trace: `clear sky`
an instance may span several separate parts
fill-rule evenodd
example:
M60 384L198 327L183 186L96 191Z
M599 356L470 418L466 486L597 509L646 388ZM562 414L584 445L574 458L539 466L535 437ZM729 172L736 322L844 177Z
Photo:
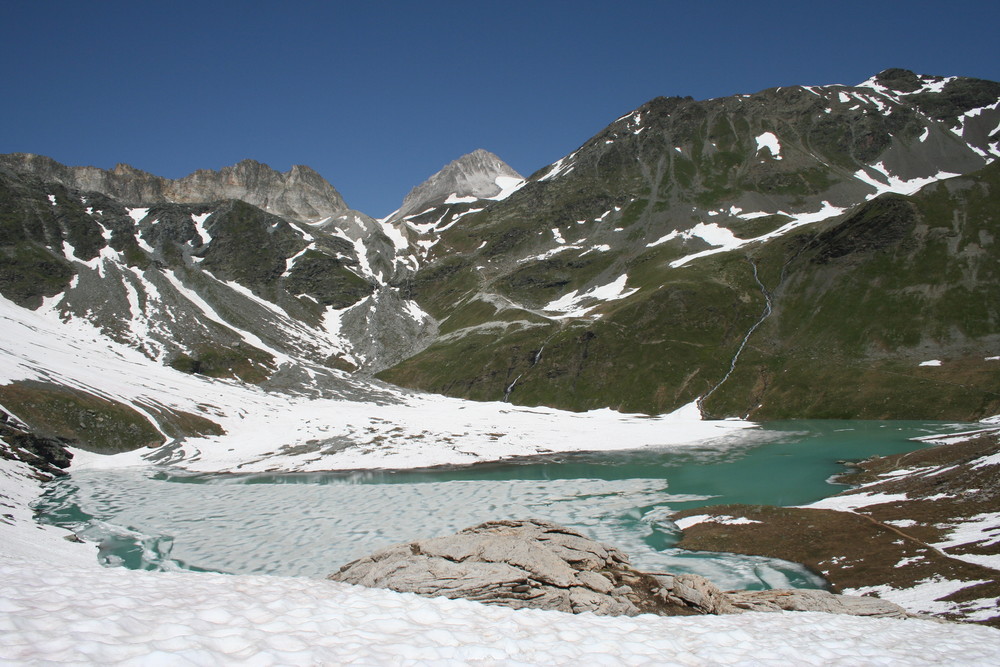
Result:
M174 0L170 2L27 0L7 2L0 14L0 152L42 153L70 165L110 167L119 162L175 179L200 168L219 168L250 157L284 172L293 164L309 164L331 182L354 208L379 217L395 209L407 192L448 162L479 147L492 150L525 176L569 153L609 123L655 96L681 95L702 99L795 84L859 83L884 68L901 67L928 74L959 75L1000 80L1000 2L993 0L940 2L839 0L826 2L594 1L590 0L371 2Z

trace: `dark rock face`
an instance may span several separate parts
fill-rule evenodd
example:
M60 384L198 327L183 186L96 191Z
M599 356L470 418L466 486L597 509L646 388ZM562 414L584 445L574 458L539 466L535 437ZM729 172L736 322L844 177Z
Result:
M666 615L723 614L753 611L800 610L878 616L906 616L901 607L876 599L846 598L822 591L773 591L725 593L701 576L642 572L632 568L626 555L614 547L596 542L573 530L542 520L491 521L462 531L457 534L391 546L346 565L328 578L336 581L431 596L466 599L515 608L537 608L576 613L590 612L601 615L636 615L642 613Z
M77 444L63 438L43 437L34 433L26 426L5 412L0 411L0 457L25 462L37 470L44 479L67 474L63 471L70 466L72 455L65 447L69 444Z

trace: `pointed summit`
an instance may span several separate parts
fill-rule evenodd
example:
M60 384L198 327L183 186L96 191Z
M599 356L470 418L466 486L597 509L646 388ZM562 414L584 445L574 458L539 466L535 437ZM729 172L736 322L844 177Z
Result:
M475 199L494 198L524 178L496 155L483 149L478 149L451 162L424 182L411 190L396 213L391 216L393 220L402 218L411 214L420 212L432 206L468 198Z

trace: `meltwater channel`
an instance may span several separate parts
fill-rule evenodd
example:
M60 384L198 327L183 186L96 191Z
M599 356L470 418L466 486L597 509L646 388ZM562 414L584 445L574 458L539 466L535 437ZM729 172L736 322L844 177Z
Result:
M322 578L350 561L394 543L449 534L487 520L536 517L565 525L623 549L639 569L700 573L726 590L823 586L823 581L799 565L771 559L730 554L686 552L672 547L680 536L669 515L682 509L724 503L791 505L806 504L844 489L828 480L845 469L841 461L914 450L924 445L909 438L968 429L970 425L931 422L803 421L768 424L739 441L720 445L552 456L520 462L434 470L264 474L194 474L154 467L78 472L50 484L36 506L41 521L69 528L84 540L99 542L101 563L146 569L188 569Z

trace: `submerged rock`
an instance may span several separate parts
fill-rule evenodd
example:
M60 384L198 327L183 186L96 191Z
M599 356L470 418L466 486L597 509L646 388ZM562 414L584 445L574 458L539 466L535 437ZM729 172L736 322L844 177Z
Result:
M616 548L590 539L573 530L543 520L506 520L486 522L451 535L390 546L346 565L328 578L336 581L431 596L466 599L515 608L537 608L576 613L591 612L601 615L635 615L646 612L662 615L729 614L747 611L793 610L904 617L904 610L886 601L849 599L822 591L794 590L725 593L703 577L689 574L647 573L632 568L626 555Z

